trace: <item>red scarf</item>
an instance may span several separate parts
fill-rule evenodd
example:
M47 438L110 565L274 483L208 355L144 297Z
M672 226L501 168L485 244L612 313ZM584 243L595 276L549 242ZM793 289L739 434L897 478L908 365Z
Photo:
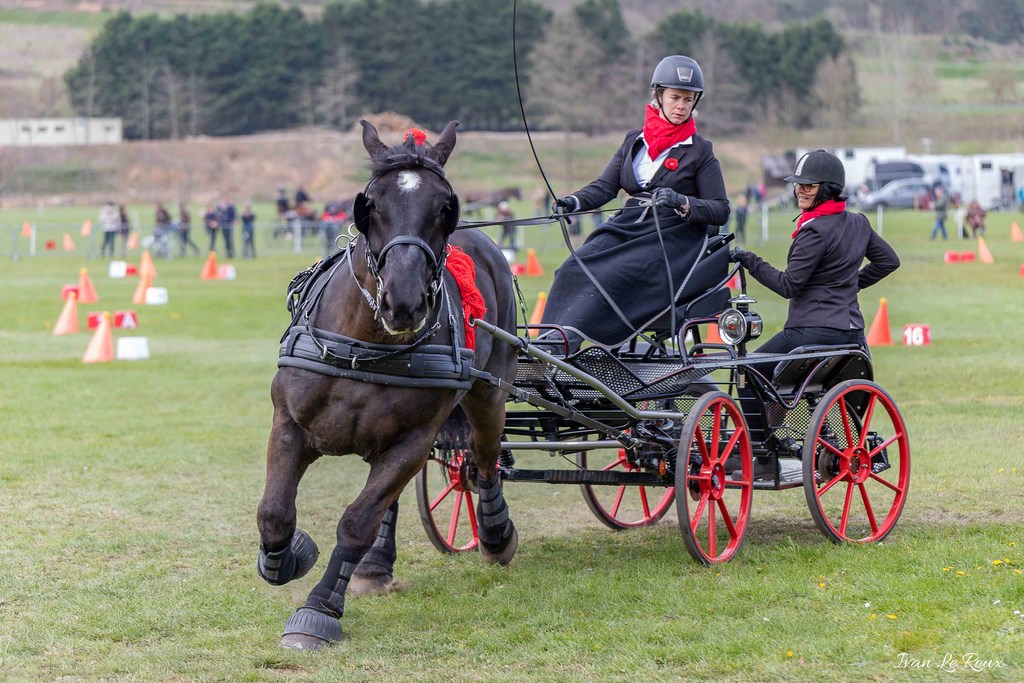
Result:
M644 139L648 147L648 153L651 160L655 160L663 151L687 139L696 133L696 125L692 115L683 123L676 125L662 118L658 110L651 105L647 105L643 130Z
M841 213L846 210L846 202L834 200L827 200L811 210L805 211L797 218L797 227L792 234L792 238L796 237L800 229L805 222L817 217Z
M471 324L474 319L481 317L486 313L486 303L475 282L475 265L471 257L459 247L455 246L451 248L446 261L446 266L458 285L463 304L464 327L466 346L470 349L475 349L475 329Z

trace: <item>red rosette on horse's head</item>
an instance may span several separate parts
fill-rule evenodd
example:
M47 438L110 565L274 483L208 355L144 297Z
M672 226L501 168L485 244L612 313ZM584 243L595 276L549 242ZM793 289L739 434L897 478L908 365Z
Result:
M426 142L427 134L424 130L416 128L411 128L405 133L404 142L412 141L417 146L423 146Z

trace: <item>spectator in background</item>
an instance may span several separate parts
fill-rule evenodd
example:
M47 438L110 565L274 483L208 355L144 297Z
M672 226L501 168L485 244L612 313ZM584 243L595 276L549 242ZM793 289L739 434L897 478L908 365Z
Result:
M131 231L131 226L126 207L122 203L119 207L118 211L120 227L120 231L122 238L122 257L126 257L127 253L128 243Z
M279 186L277 191L278 193L276 201L276 207L278 219L280 220L284 219L290 207L288 201L285 188L284 186Z
M941 232L943 241L947 239L947 233L945 223L948 213L948 208L949 202L943 187L940 185L935 187L934 192L934 200L933 205L935 214L935 218L931 234L930 239L934 240L939 232Z
M226 195L222 197L217 209L217 220L222 233L225 246L225 250L227 258L234 258L233 231L234 223L237 217L235 206Z
M218 215L213 204L208 202L203 218L204 226L209 237L209 251L215 251L217 231L219 227Z
M158 202L155 208L154 223L154 240L153 247L155 256L166 258L170 258L170 236L172 219L170 214L162 203Z
M180 250L179 257L185 257L187 248L191 248L196 256L200 255L200 250L190 236L191 230L191 215L185 202L179 202L179 217L177 229L180 245Z
M107 201L100 210L99 217L100 226L103 232L103 240L100 253L101 258L105 255L109 245L109 254L112 259L114 256L116 237L120 229L120 217L117 209L112 201Z
M745 243L745 227L748 210L748 205L745 193L737 197L735 209L735 233L739 241Z
M252 209L251 204L245 204L241 219L242 223L243 253L242 258L255 258L256 254L254 240L254 228L256 217Z
M350 202L346 204L339 201L332 201L327 203L321 217L321 225L324 236L324 255L326 259L338 250L337 240L342 225L349 217Z
M985 223L986 211L982 208L977 200L973 200L968 207L966 215L966 223L972 232L972 237L977 237L985 234Z
M514 221L514 216L507 201L500 201L496 208L495 220L502 222L501 231L501 235L499 243L500 249L506 247L516 250L516 225L509 223L504 223L506 221Z
M301 185L296 191L294 201L294 209L300 218L312 217L312 210L308 205L311 200L311 198Z

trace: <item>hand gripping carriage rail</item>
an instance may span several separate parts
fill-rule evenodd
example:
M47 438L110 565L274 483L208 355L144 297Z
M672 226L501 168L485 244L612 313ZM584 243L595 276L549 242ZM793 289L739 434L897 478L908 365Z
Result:
M477 328L519 349L518 374L513 384L474 370L474 379L493 384L508 393L510 404L498 467L503 481L578 485L594 516L614 530L658 523L675 503L684 546L698 562L710 564L731 560L740 548L750 517L754 490L780 490L802 486L815 525L833 542L881 542L896 525L909 490L910 452L906 426L890 394L873 382L870 358L855 345L803 347L786 354L748 353L746 343L760 334L760 317L751 310L741 269L741 294L730 299L726 284L735 269L681 306L677 332L664 324L618 348L591 346L566 356L563 349L530 341L529 330L520 338L477 319ZM437 549L447 553L477 549L474 495L476 478L466 444L439 442L415 482L419 509L428 536ZM517 466L516 454L525 451L547 452L561 467L530 469ZM728 239L720 239L704 253L711 272L728 271ZM722 343L701 342L701 329L716 324Z

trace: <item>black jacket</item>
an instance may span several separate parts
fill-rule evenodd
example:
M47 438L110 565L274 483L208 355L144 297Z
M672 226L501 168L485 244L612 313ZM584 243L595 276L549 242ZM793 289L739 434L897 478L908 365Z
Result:
M714 155L711 142L698 135L693 135L691 144L678 145L670 150L668 157L678 160L678 168L670 171L664 164L656 170L647 188L642 187L634 175L633 160L643 144L640 129L629 132L606 168L596 180L574 193L582 210L598 208L616 197L620 189L631 195L661 187L668 187L690 198L690 222L719 226L727 224L730 212L728 198L719 162ZM662 212L675 213L662 208Z
M542 322L576 328L586 339L609 346L623 342L667 311L672 301L687 286L711 284L691 280L694 266L708 239L729 219L729 203L719 163L714 156L711 143L695 134L691 143L673 148L667 156L679 162L677 168L658 167L647 188L641 187L634 174L633 159L643 145L638 129L628 134L600 177L574 194L583 210L600 207L615 198L621 190L633 195L666 186L690 198L690 217L685 221L671 207L643 207L633 198L606 222L596 228L581 247L556 272L543 316ZM594 277L629 322L623 320L590 279Z
M898 268L901 262L892 247L873 230L867 218L861 214L845 212L817 217L803 224L790 246L785 271L779 271L752 252L738 252L737 258L756 280L781 296L790 300L788 317L785 328L824 327L843 330L864 328L864 320L857 299L858 291L874 284ZM862 267L865 258L870 262Z

